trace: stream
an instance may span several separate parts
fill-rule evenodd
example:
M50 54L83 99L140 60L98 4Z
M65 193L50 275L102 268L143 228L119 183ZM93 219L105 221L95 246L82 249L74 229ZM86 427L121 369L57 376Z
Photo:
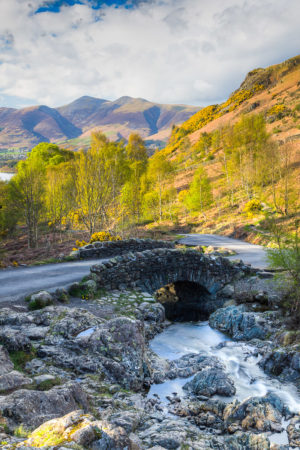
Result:
M226 402L231 402L235 399L241 401L248 397L265 395L272 392L279 396L291 412L298 413L300 409L300 398L295 386L291 384L284 384L273 378L268 377L258 366L260 358L255 347L243 342L235 342L222 333L211 328L207 322L200 322L174 323L150 341L150 347L158 356L171 360L175 360L189 353L199 353L205 355L218 357L224 365L228 374L232 377L236 388L236 394L231 397L222 397L215 395L214 399L220 399ZM149 398L158 395L163 405L168 403L166 397L176 392L179 396L183 397L187 394L182 388L184 384L191 380L193 376L185 379L179 378L152 385L148 394ZM270 441L283 445L288 445L287 434L285 430L281 433L275 433L269 436ZM283 421L285 429L289 421Z

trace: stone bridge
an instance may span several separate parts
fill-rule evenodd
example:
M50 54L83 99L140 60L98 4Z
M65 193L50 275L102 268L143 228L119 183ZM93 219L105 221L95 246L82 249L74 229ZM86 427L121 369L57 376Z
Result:
M181 314L183 320L198 320L207 318L209 314L219 307L223 305L226 297L224 287L243 277L257 271L241 263L236 264L222 257L213 258L203 254L196 250L162 249L155 249L141 252L129 253L125 255L116 257L106 262L92 266L91 271L93 278L97 283L98 288L103 288L108 290L137 288L150 293L156 293L156 297L165 307L168 319L179 318ZM187 315L186 311L192 311L191 316Z
M160 240L144 239L131 238L131 239L122 240L118 241L98 241L81 247L77 250L72 252L73 256L80 259L97 258L107 258L131 252L150 250L157 248L174 248L175 244L173 242L169 242Z

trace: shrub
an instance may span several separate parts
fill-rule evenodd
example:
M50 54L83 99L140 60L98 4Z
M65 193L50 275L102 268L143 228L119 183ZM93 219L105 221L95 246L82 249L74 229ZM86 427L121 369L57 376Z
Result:
M115 241L122 240L120 236L116 236L107 231L100 231L102 232L97 232L91 235L90 243L96 242L99 241Z
M287 236L283 226L277 224L271 220L268 226L274 237L277 247L278 248L268 249L268 259L272 267L282 269L285 271L278 274L282 286L286 285L287 291L286 302L282 305L287 311L293 324L298 327L300 322L300 247L299 224L298 220L295 223L295 231L291 236Z
M77 245L76 251L78 247L79 248L84 246L87 245L87 242L83 240L82 241L76 240L76 247Z
M283 104L277 104L273 106L267 111L267 116L271 117L272 116L277 119L281 119L285 116L290 114L290 110Z
M249 215L252 215L261 211L262 209L262 205L260 201L256 199L253 199L246 203L246 204L243 209L243 212Z

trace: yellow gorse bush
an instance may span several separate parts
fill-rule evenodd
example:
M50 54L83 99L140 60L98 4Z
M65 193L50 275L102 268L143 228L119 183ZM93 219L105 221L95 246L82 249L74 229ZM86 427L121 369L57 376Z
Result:
M83 240L82 241L76 240L76 246L79 248L84 246L87 245L87 242Z
M117 235L117 236L111 234L110 232L106 231L100 231L102 232L97 232L91 235L90 243L92 243L98 241L115 241L122 240L120 236Z

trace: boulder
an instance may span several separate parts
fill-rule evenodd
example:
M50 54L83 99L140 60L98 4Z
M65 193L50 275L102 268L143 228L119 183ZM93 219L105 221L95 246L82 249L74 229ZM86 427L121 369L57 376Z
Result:
M221 308L214 312L209 318L210 326L219 330L238 340L265 339L269 331L269 327L265 318L257 313L249 312L248 313L244 305L238 306L230 306L223 308Z
M287 430L289 442L290 447L294 448L295 447L300 447L300 416L298 415L291 420L287 428Z
M165 319L165 311L164 307L160 304L158 303L150 304L147 302L145 302L138 306L138 311L141 313L140 316L141 319L146 321L158 323L162 323Z
M259 363L259 365L266 373L270 375L277 376L283 381L297 381L300 377L300 351L290 351L285 348L278 349L270 352L267 352Z
M5 391L6 392L12 391L19 388L30 385L32 382L32 380L21 373L17 371L14 370L10 372L2 375L0 375L0 392L2 395Z
M53 419L44 423L31 433L30 437L22 444L27 447L45 447L56 446L66 444L72 441L87 448L93 441L97 439L97 429L96 422L93 416L86 414L81 410L76 410L62 417Z
M183 389L187 390L197 395L202 395L210 397L216 394L223 396L230 396L234 395L236 391L233 380L221 369L209 368L205 368L196 374L194 378L183 386Z
M32 346L29 338L18 329L5 326L0 329L0 342L9 352L20 351L30 351Z
M39 292L31 295L29 299L29 309L35 310L36 309L41 309L52 304L54 300L52 296L49 292L45 291L41 291Z
M46 421L65 414L82 407L86 410L88 409L88 402L85 394L78 383L71 382L62 386L55 387L47 391L38 391L22 389L15 392L9 395L0 397L0 411L2 415L7 421L10 427L13 428L20 424L24 424L25 427L35 427L40 425Z
M284 407L281 400L274 394L271 394L264 397L253 397L247 398L241 402L237 400L227 405L224 411L223 417L227 430L232 433L239 430L253 430L261 432L268 432L266 431L278 432L282 432L282 415L284 412Z

